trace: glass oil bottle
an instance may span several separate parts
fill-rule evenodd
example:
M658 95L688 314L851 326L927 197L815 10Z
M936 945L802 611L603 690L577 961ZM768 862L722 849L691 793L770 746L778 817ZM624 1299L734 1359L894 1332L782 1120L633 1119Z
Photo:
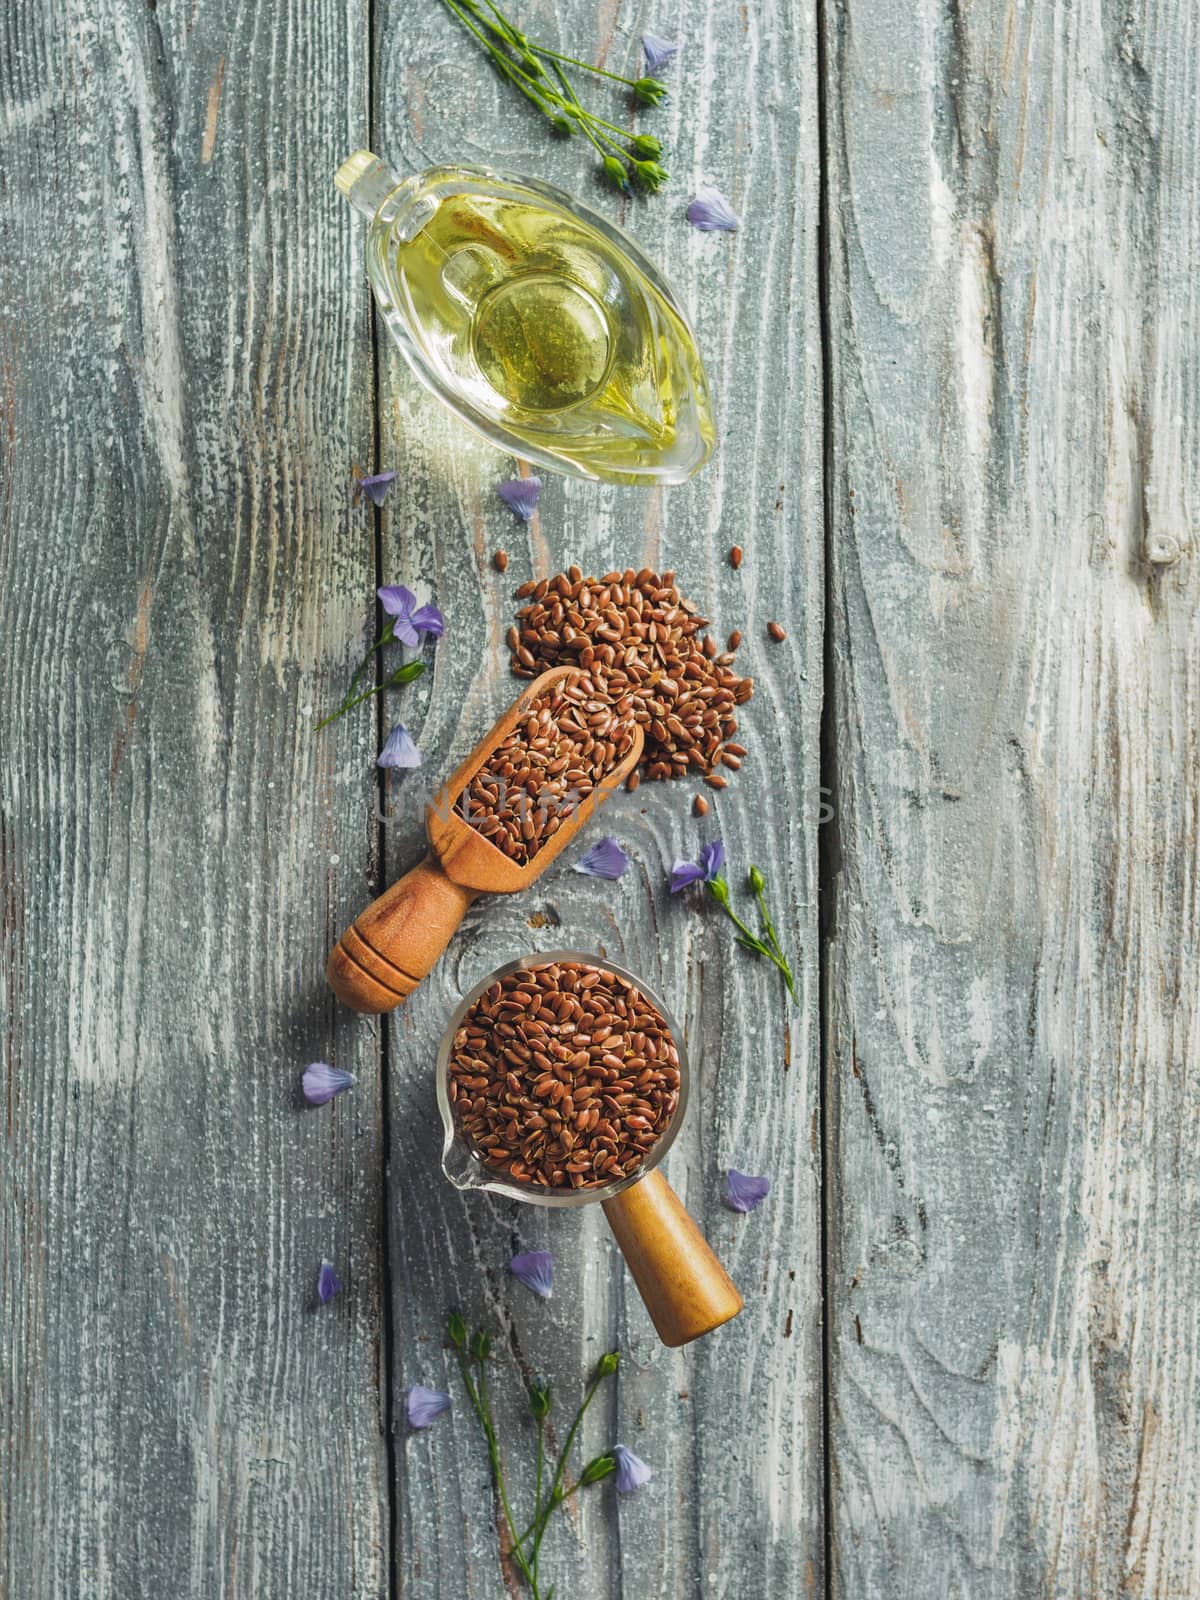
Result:
M687 319L672 290L631 239L597 213L547 184L484 168L439 166L401 181L370 151L349 157L335 176L336 187L370 223L367 252L368 274L384 323L418 378L488 441L537 465L569 475L624 483L671 484L685 481L703 466L712 451L714 428L704 368Z

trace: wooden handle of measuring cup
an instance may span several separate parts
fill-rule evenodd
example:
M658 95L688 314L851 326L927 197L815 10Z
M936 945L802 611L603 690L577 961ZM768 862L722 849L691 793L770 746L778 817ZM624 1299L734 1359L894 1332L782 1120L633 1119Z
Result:
M667 1346L681 1346L722 1325L740 1312L744 1304L741 1295L661 1172L656 1170L616 1196L603 1202L603 1209L660 1337Z
M327 980L339 999L361 1013L387 1012L402 1002L439 959L477 893L452 881L431 854L378 897L343 934L328 958Z

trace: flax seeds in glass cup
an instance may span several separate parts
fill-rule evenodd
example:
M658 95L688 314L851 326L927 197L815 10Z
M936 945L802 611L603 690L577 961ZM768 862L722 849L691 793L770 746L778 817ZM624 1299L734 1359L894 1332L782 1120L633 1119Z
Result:
M436 1088L444 1126L443 1171L459 1189L483 1189L546 1208L572 1208L599 1201L660 1338L669 1346L680 1346L721 1326L742 1309L742 1297L658 1167L683 1121L690 1082L681 1033L663 1002L631 973L604 958L564 950L526 957L503 966L472 989L458 1005L440 1045Z
M615 1196L654 1169L667 1153L685 1114L689 1072L679 1030L663 1003L634 975L609 960L570 951L534 955L506 964L474 987L459 1004L442 1039L437 1066L437 1095L445 1129L443 1168L456 1186L488 1188L541 1206L571 1207Z

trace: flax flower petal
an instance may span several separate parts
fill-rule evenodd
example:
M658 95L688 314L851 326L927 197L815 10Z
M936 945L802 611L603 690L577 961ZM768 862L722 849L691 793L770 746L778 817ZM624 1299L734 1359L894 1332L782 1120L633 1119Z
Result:
M613 837L605 837L595 843L573 867L576 872L612 881L620 878L628 869L629 859L621 844Z
M397 475L394 470L377 474L359 477L356 481L356 489L366 495L376 507L382 506Z
M402 586L381 586L376 592L385 612L394 617L410 617L416 604L416 595L406 587Z
M711 882L718 877L725 862L725 850L722 840L718 838L702 847L698 859L705 881Z
M451 1396L447 1393L415 1383L406 1390L406 1411L409 1424L413 1429L423 1429L428 1427L452 1405Z
M703 881L705 875L703 869L694 862L677 860L672 867L670 886L670 892L674 894L695 883Z
M438 637L442 636L444 632L444 619L439 609L431 604L417 608L412 614L411 619L412 626L419 632Z
M756 1209L766 1197L770 1189L770 1180L766 1177L745 1175L730 1167L727 1171L727 1203L731 1209L744 1213Z
M545 1251L532 1251L516 1255L510 1261L510 1270L515 1277L533 1292L543 1298L550 1298L553 1289L554 1263L552 1253Z
M342 1285L331 1263L327 1260L323 1260L320 1267L317 1285L317 1293L321 1304L327 1304L340 1292Z
M420 767L424 760L407 729L401 724L397 724L391 731L377 760L378 767L409 769Z
M642 37L643 49L647 73L656 77L662 69L671 63L680 48L677 44L653 33L647 32Z
M356 1083L354 1074L333 1067L323 1062L313 1062L305 1068L302 1078L302 1091L305 1099L312 1105L323 1105Z
M536 476L505 481L497 486L497 493L507 506L523 521L529 522L537 505L542 485L541 479Z
M702 231L737 231L739 220L726 199L718 190L710 186L700 186L686 213L687 220Z
M653 1478L652 1469L634 1453L625 1446L618 1444L612 1449L612 1455L616 1462L616 1487L619 1492L625 1494L633 1492L641 1488Z

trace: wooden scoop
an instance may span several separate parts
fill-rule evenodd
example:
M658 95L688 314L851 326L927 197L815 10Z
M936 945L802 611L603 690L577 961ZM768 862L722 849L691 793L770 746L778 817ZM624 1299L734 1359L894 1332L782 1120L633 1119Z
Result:
M393 1009L405 999L441 956L470 904L482 893L515 893L529 886L586 824L598 805L621 785L640 759L643 746L642 729L635 726L632 747L604 779L568 816L526 865L516 863L478 831L455 808L463 791L496 748L546 689L579 669L563 665L534 679L426 807L425 820L429 851L425 858L376 899L341 936L327 963L327 980L337 996L358 1012L379 1013Z

